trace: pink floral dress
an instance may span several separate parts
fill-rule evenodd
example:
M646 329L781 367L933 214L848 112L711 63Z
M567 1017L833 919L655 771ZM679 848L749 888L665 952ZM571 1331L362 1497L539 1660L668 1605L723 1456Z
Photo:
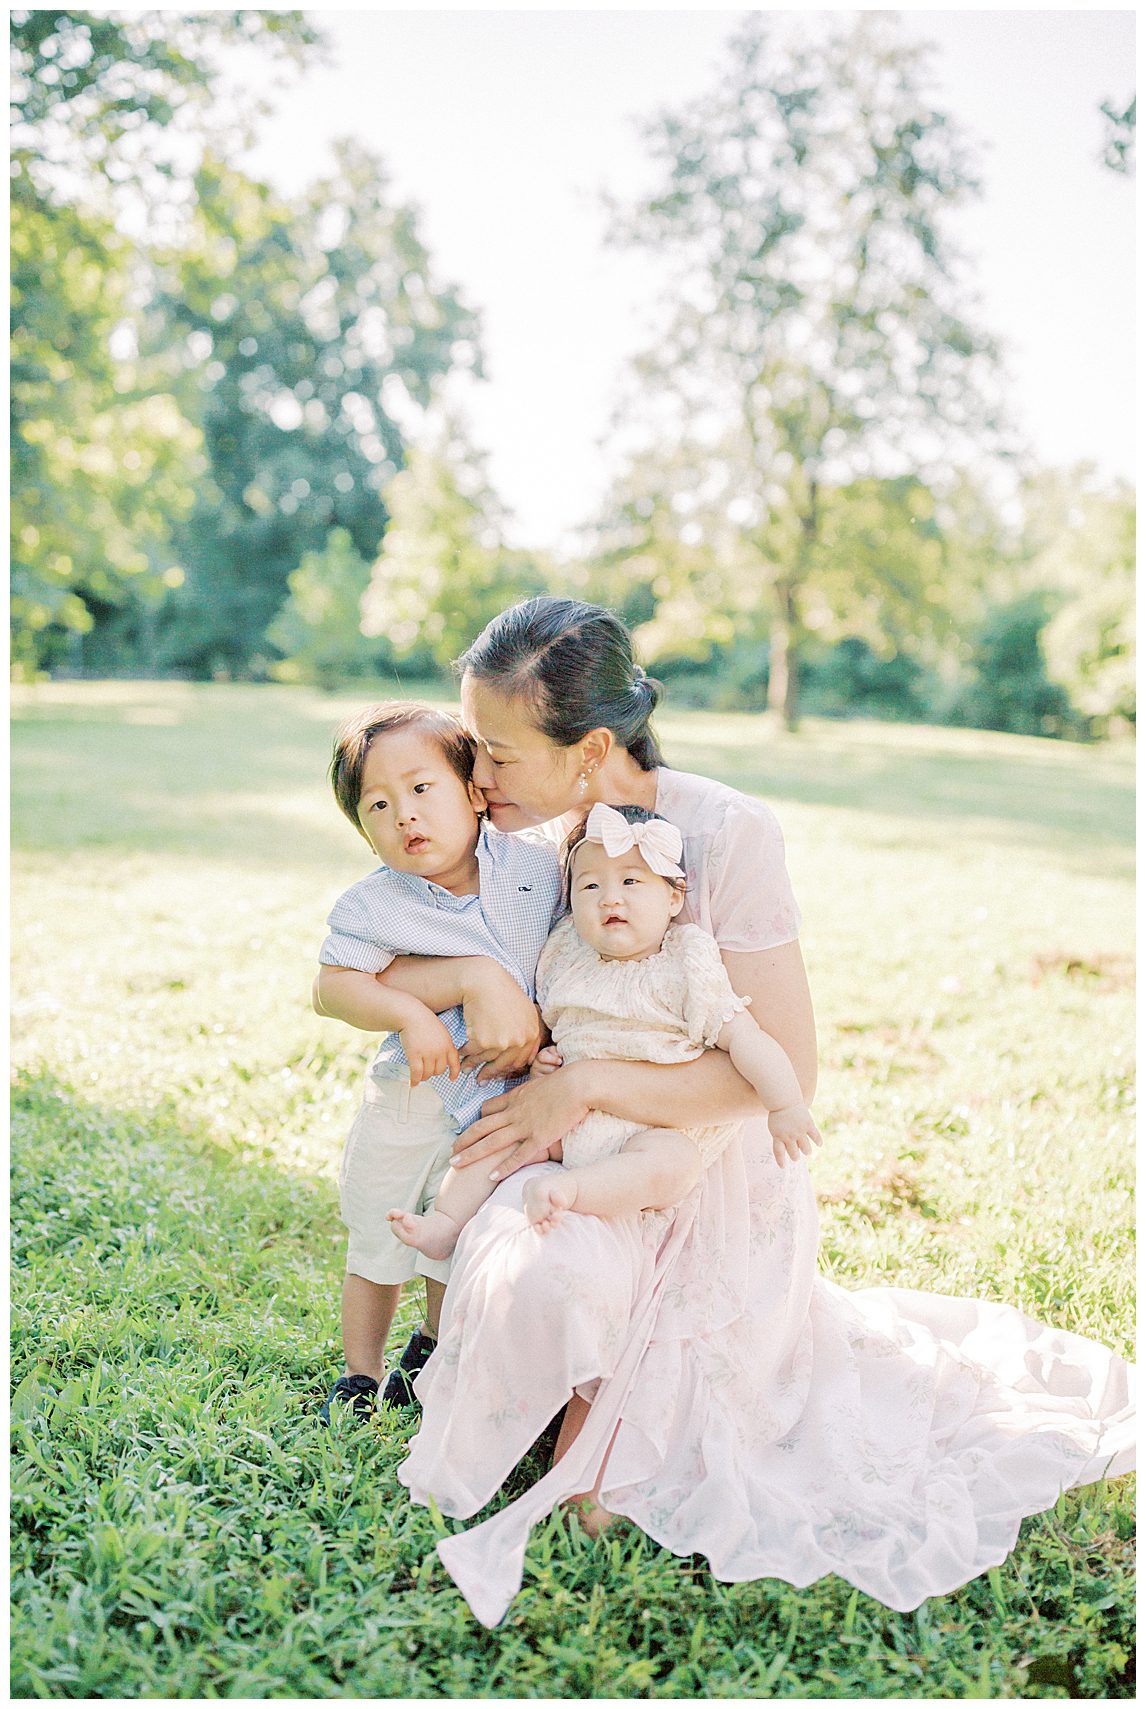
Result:
M842 1290L817 1273L818 1218L807 1166L776 1167L765 1119L746 1122L677 1211L668 1232L645 1221L569 1215L547 1236L526 1225L519 1199L528 1168L505 1180L461 1236L446 1299L438 1348L416 1384L424 1417L399 1476L414 1500L466 1519L484 1506L574 1390L592 1401L585 1426L567 1455L523 1495L478 1525L439 1542L438 1552L480 1622L496 1625L520 1586L529 1531L560 1500L600 1484L600 1500L677 1554L704 1553L719 1580L778 1577L800 1587L833 1572L895 1609L909 1610L1001 1562L1014 1546L1021 1518L1052 1506L1062 1490L1133 1466L1133 1368L1096 1342L1042 1325L1007 1306L896 1289ZM682 830L689 889L685 914L729 951L764 950L795 939L799 925L776 819L767 807L715 782L661 768L656 809Z

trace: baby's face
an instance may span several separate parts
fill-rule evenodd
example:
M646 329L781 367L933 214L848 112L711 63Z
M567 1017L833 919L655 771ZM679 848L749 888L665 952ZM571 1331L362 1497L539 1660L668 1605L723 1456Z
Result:
M571 911L578 935L604 958L625 960L643 958L658 952L668 926L683 905L683 897L667 880L652 872L636 848L611 858L599 842L582 841L573 853L570 894Z
M372 740L363 769L357 816L373 848L387 868L414 873L429 880L451 872L474 852L478 831L478 816L483 804L480 792L459 777L434 738L415 727L383 733Z

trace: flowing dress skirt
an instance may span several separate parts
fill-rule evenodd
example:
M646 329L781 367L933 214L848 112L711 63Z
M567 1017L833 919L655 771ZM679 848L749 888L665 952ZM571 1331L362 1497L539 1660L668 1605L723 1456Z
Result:
M1040 1324L1008 1306L899 1289L844 1290L817 1274L818 1218L807 1166L775 1167L764 1124L752 1123L712 1167L666 1229L662 1218L601 1219L570 1214L547 1236L527 1226L519 1204L523 1181L547 1163L509 1177L462 1235L446 1299L438 1348L415 1385L424 1417L399 1476L414 1500L466 1519L483 1507L575 1389L591 1402L586 1425L566 1456L522 1496L477 1526L439 1542L439 1554L480 1622L496 1625L520 1586L529 1531L558 1501L601 1483L600 1502L679 1555L702 1553L722 1581L775 1577L802 1587L832 1572L896 1610L907 1611L1005 1560L1024 1517L1051 1507L1063 1489L1125 1472L1133 1466L1133 1367L1099 1344Z

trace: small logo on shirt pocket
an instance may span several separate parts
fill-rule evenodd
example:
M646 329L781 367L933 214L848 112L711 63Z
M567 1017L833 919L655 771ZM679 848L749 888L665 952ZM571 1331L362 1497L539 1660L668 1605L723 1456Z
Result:
M532 892L532 885L519 885L518 888L519 892Z

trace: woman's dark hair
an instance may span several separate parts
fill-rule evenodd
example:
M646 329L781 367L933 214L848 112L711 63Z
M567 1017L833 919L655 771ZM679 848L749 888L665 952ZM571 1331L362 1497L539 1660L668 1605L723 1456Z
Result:
M644 771L651 771L665 762L648 721L663 692L662 685L643 671L633 658L632 637L622 620L607 608L575 600L541 596L517 604L495 617L453 666L459 676L467 671L527 704L540 731L558 746L570 747L595 728L608 728Z
M585 840L588 815L569 832L563 842L561 852L561 863L564 896L567 906L570 894L573 857L576 850ZM614 808L630 825L656 821L666 822L663 815L634 804L626 804ZM688 886L685 876L665 878L672 889L685 892Z
M393 701L368 707L351 716L336 733L329 776L337 804L361 835L366 835L358 816L362 775L370 745L375 737L395 731L414 728L422 730L437 743L444 757L464 784L472 779L476 745L472 736L452 715L420 703Z

